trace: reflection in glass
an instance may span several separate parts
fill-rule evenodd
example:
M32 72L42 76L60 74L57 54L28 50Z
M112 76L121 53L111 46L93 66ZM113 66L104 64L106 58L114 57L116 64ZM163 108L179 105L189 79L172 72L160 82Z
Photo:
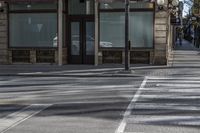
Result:
M86 55L94 55L94 22L86 22Z
M114 9L125 8L125 6L123 2L119 1L114 1L116 2L109 2L105 3L107 2L101 3L100 4L100 9Z
M125 41L124 43L125 33L124 35L125 22L124 13L122 12L101 12L100 15L100 47L104 48L109 47L124 47ZM130 34L131 46L134 47L149 47L149 48L153 47L153 12L131 12L130 15L130 25L129 30L130 28Z
M124 17L124 13L122 12L107 12L105 13L101 13L100 16L100 47L105 47L103 48L110 47L124 47L124 36L125 38L124 32L125 26Z
M80 55L80 23L78 22L72 22L71 25L71 55Z
M153 12L134 12L130 13L130 25L129 30L130 28L130 34L131 46L134 47L153 47Z
M34 13L22 13L18 14L11 14L9 15L10 21L9 26L10 26L9 30L10 30L9 34L10 34L9 40L11 48L12 47L55 47L54 45L54 41L57 36L57 14L55 13L42 13L38 14Z

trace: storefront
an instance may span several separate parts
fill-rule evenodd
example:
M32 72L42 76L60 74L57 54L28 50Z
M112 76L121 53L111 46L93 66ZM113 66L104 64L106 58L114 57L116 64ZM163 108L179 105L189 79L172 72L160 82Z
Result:
M57 23L57 2L55 1L41 1L43 2L37 1L38 2L30 1L22 1L18 0L14 1L14 0L9 2L8 9L8 32L9 30L8 37L9 41L8 42L9 52L12 64L13 63L18 62L31 63L40 63L47 62L54 63L55 61L55 52L57 48L57 30L58 32Z
M124 10L125 6L124 1L116 1L114 2L101 2L99 8L99 41L100 39L99 46L99 52L101 52L102 58L102 63L122 63L124 59L125 35L125 15ZM144 63L149 64L150 62L150 54L151 52L154 48L154 38L153 40L154 34L154 4L150 2L138 1L139 2L133 1L130 4L130 14L129 18L130 22L129 31L129 36L131 45L130 48L130 63Z
M0 44L0 50L4 50L5 54L1 57L6 57L3 61L11 64L14 63L53 63L58 64L61 59L63 64L89 64L120 63L124 63L124 34L125 21L124 6L124 0L118 0L58 0L7 0L4 9L0 14L0 21L4 22L4 29L6 26L5 35L6 42ZM130 63L144 63L148 64L153 62L155 47L155 7L154 3L145 0L143 1L131 1L130 10L130 40L131 44L130 51ZM62 8L61 12L58 10L60 9L59 2L61 2ZM2 26L0 22L0 31ZM61 43L63 47L59 47ZM6 44L6 48L2 47Z

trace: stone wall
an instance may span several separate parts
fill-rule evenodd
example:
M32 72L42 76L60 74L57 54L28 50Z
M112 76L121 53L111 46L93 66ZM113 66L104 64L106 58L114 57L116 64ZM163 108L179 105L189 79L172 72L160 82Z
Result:
M168 18L169 16L167 12L165 11L156 11L155 14L154 37L154 55L153 64L156 64L163 65L167 63L167 52L166 54L167 48L168 31Z
M8 21L6 7L5 7L3 11L0 12L0 64L8 64L8 27L7 29L8 25Z

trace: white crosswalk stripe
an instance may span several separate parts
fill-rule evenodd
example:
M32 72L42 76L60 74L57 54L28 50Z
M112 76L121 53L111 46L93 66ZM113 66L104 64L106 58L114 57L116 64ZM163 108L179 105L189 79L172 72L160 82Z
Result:
M200 83L200 78L186 77L148 77L147 82L139 97L137 101L132 107L132 112L127 119L127 123L125 132L132 132L155 133L159 132L166 133L172 132L177 133L183 133L187 132L195 133L199 133L200 129L199 130L200 124Z
M39 113L43 110L49 107L50 106L52 105L50 104L33 104L31 105L26 107L21 110L16 112L9 115L4 118L1 118L0 121L0 133L5 133L12 128L16 126L26 120Z

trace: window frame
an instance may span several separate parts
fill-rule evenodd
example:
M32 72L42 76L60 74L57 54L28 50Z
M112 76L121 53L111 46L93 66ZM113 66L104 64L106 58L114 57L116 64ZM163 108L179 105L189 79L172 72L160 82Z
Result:
M144 2L147 3L151 3L153 4L153 8L130 8L130 12L152 12L153 14L152 18L153 17L152 21L153 20L152 24L153 24L152 28L153 34L152 47L131 47L130 50L139 50L143 49L147 50L151 50L155 48L155 31L154 33L155 25L155 3L153 2ZM98 49L103 50L121 50L125 48L126 47L110 47L106 48L100 47L100 27L101 29L100 24L100 13L108 13L117 12L115 13L120 12L125 12L125 9L123 8L107 9L101 9L100 6L100 2L98 5L98 32L99 30L98 39L99 37L98 42Z
M56 9L38 9L22 10L10 10L10 4L17 3L21 3L19 2L10 2L8 5L8 12L7 16L8 20L8 27L7 25L8 29L7 27L8 33L8 48L17 49L58 49L58 45L57 47L48 47L50 46L46 47L45 46L37 47L32 46L28 47L23 47L11 46L10 43L10 15L13 14L23 14L21 13L26 14L40 14L40 13L42 14L55 13L57 17L57 22L58 20L58 4L57 0L53 1L56 2ZM57 34L58 32L58 21L56 26L57 28ZM51 1L49 2L54 2L52 1ZM39 1L38 3L40 3Z

